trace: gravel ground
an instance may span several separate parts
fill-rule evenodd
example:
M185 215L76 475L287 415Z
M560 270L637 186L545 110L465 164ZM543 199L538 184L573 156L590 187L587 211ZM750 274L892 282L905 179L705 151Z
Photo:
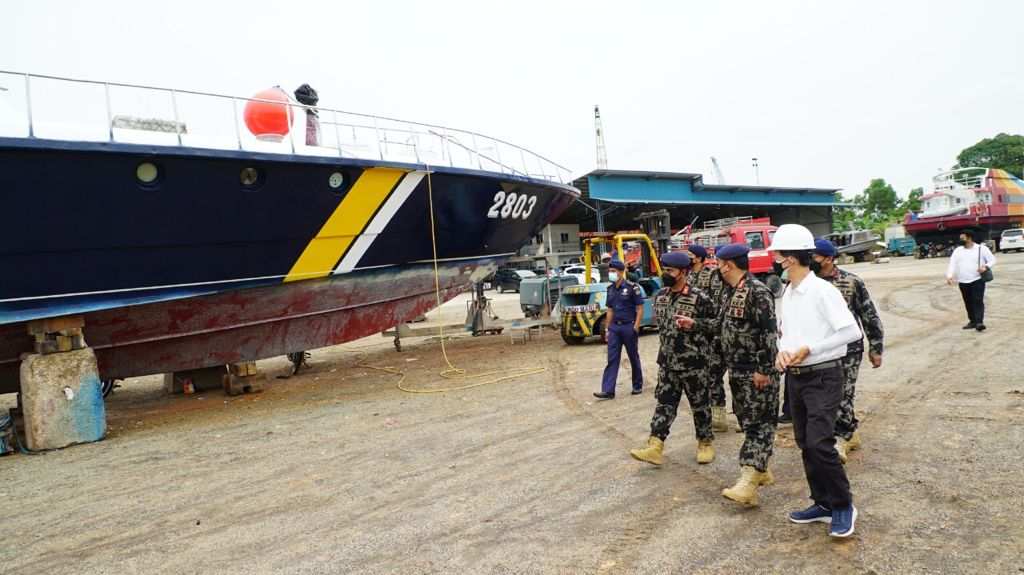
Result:
M159 377L130 379L107 400L109 436L103 441L41 455L0 457L0 497L4 510L0 573L1024 573L1024 387L1018 344L1024 328L1024 254L996 254L1000 261L987 294L987 332L960 331L966 320L958 290L943 283L946 260L893 259L890 264L844 266L864 277L886 323L886 350L883 368L862 367L857 406L865 448L852 453L847 468L860 514L855 537L840 542L827 538L824 524L791 525L784 514L806 505L808 492L790 427L781 427L772 464L777 483L759 490L761 506L749 509L721 498L720 490L736 481L739 433L720 433L713 464L695 464L692 425L685 403L666 447L666 464L659 468L633 461L627 450L643 444L654 405L653 393L628 396L628 361L620 373L620 396L613 401L594 402L605 358L602 345L565 346L554 331L514 345L508 335L454 338L445 344L452 364L476 373L520 367L546 367L544 373L458 391L411 395L396 388L397 376L367 366L387 367L405 372L405 386L431 390L458 385L437 375L446 367L438 337L405 339L400 354L381 336L313 352L309 369L290 379L273 379L264 393L230 398L219 391L187 396L164 395ZM655 386L657 335L649 332L639 340L649 391ZM518 317L517 294L494 295L496 311L505 318ZM464 319L466 296L444 305L445 323ZM259 363L271 378L289 371L281 357ZM0 397L0 408L14 403L11 395Z

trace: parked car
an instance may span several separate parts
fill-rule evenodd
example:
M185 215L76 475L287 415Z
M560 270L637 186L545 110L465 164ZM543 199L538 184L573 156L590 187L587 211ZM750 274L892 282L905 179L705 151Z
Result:
M507 291L519 291L519 284L523 278L532 277L537 277L537 274L529 270L519 270L504 268L496 271L491 281L492 285L500 293Z
M1011 250L1019 251L1024 250L1024 229L1016 228L1018 229L1007 229L1002 232L999 243L999 250L1005 253L1009 252Z
M574 266L569 266L561 270L561 275L575 276L577 279L579 284L585 284L586 272L586 266L580 265L572 265ZM593 267L590 272L591 283L595 283L600 282L600 274L598 270Z

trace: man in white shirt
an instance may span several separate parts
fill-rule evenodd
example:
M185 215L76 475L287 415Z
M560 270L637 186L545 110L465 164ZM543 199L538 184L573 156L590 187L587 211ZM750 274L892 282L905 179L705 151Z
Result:
M957 247L952 254L947 270L947 284L952 286L955 272L964 304L970 321L962 329L975 329L980 332L985 330L984 319L984 295L986 282L981 279L981 274L995 265L996 260L987 246L976 243L978 236L976 231L967 229L960 234L961 246Z
M839 290L810 271L811 252L815 247L813 235L805 227L794 224L786 224L778 228L768 249L774 253L776 272L786 271L790 282L782 296L779 323L780 336L775 368L786 373L787 393L790 397L795 439L801 451L806 476L814 503L805 510L789 513L789 519L795 523L825 522L830 524L829 536L846 537L853 534L858 510L853 506L849 483L839 455L835 448L834 429L838 408L844 396L844 380L840 360L847 354L847 345L862 338L861 330Z

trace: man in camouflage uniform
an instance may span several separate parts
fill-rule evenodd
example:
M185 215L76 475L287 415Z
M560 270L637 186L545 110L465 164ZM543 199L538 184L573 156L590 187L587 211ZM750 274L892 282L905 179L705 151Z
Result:
M709 337L705 332L681 329L676 322L676 317L687 316L694 322L705 324L705 329L713 329L716 321L714 304L706 293L688 284L687 279L693 261L684 252L669 252L661 257L664 287L654 295L653 312L658 325L660 345L658 357L659 369L658 384L655 392L657 404L651 423L651 431L647 448L631 450L630 455L636 459L658 465L662 463L662 449L676 416L681 397L685 393L692 412L696 437L698 441L696 459L699 464L710 463L714 458L710 390L707 363L702 357L706 352Z
M810 268L817 276L830 282L839 290L868 340L868 356L873 368L881 367L883 348L883 328L881 320L864 283L859 277L835 266L834 261L837 251L832 243L824 239L816 239ZM859 424L854 412L855 387L864 351L863 338L848 345L846 354L841 361L844 378L844 396L839 406L835 427L836 447L842 461L846 464L848 451L859 449L862 444L856 432Z
M726 421L726 397L724 385L724 377L726 370L725 362L722 356L720 339L716 332L711 340L704 356L708 363L711 385L712 415L713 430L722 431L728 429ZM694 263L691 273L696 275L696 279L690 282L696 287L708 294L715 305L716 315L722 303L722 295L724 291L724 285L717 270L705 264L709 254L704 247L698 244L691 244L686 248L686 252Z
M741 474L737 484L722 491L723 497L750 505L758 505L756 490L760 485L772 484L773 478L768 466L776 434L779 403L779 376L774 368L778 336L773 293L749 272L748 245L735 243L717 249L718 271L725 283L724 299L716 323L729 376L729 384L734 400L735 411L745 436L739 455ZM702 323L683 320L683 326L703 329Z

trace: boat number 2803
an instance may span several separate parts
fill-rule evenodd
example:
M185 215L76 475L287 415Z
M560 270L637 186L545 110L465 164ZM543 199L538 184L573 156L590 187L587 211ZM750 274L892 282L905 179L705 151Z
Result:
M503 191L499 191L495 195L493 200L494 202L487 214L487 218L498 218L505 219L509 217L527 219L530 215L537 201L536 196L511 192L507 194Z

